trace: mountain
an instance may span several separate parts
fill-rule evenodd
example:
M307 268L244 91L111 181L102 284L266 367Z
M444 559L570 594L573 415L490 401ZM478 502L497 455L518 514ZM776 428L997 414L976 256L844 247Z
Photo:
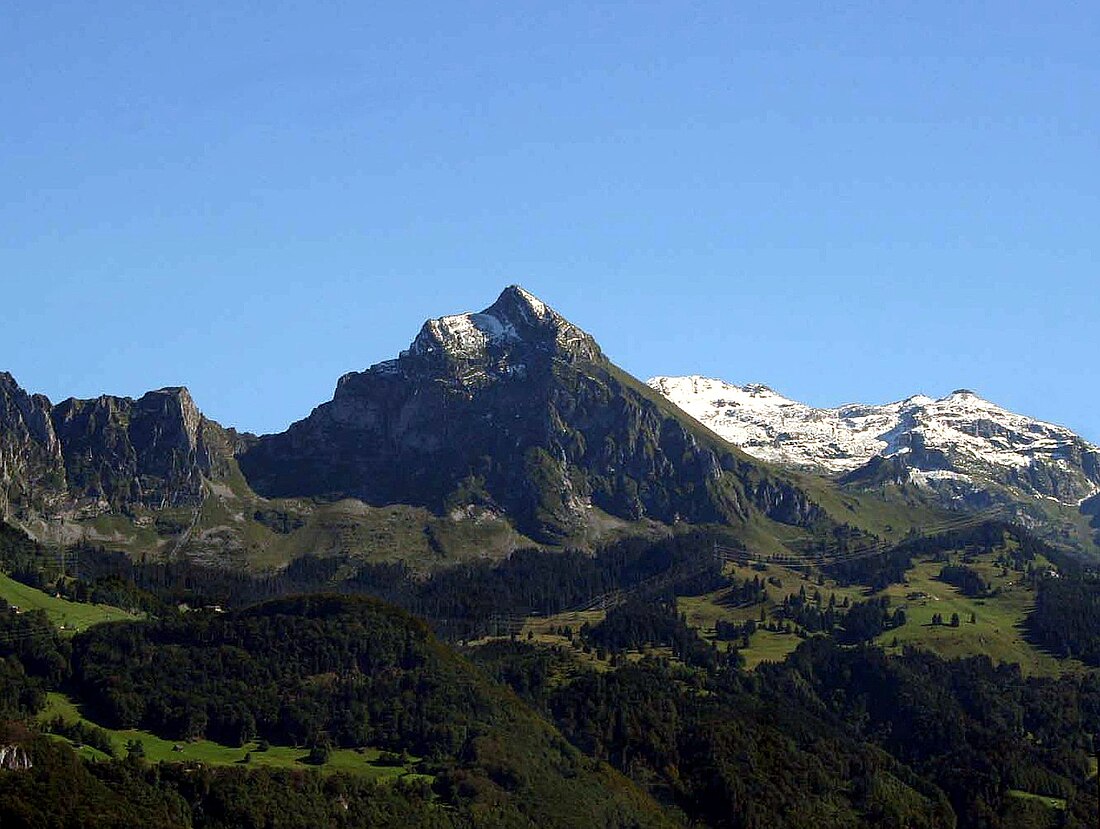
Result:
M798 526L812 522L822 512L789 477L774 473L707 431L609 361L593 338L522 288L511 285L486 310L428 320L408 348L396 358L340 378L333 399L282 433L263 437L239 454L240 467L254 490L266 497L356 498L370 505L413 504L460 520L507 516L522 532L542 542L580 538L611 520L743 524L759 516Z
M54 406L44 395L28 395L8 373L0 373L0 494L5 514L34 508L46 513L68 511L89 515L137 507L154 509L195 506L203 501L203 479L224 476L231 453L226 431L200 413L186 388L166 388L149 392L138 399L105 395L91 400L68 399Z
M54 405L46 396L26 393L9 373L0 373L0 516L45 543L70 545L80 542L121 550L135 557L161 559L180 556L210 564L250 569L275 567L305 553L365 552L380 558L413 560L452 559L467 546L485 552L507 551L517 545L516 533L499 522L483 521L461 533L450 532L449 522L424 510L392 505L378 510L353 501L322 503L265 499L254 493L239 471L235 455L256 438L223 427L201 413L186 388L172 387L149 392L137 399L106 395L87 400L71 398Z
M239 478L234 455L239 444L248 439L202 415L185 387L170 387L148 392L137 399L106 395L91 399L70 398L54 405L46 396L26 393L9 373L0 373L0 517L22 527L39 540L67 545L83 540L146 555L175 553L187 542L200 557L223 559L241 546L241 522L223 514L214 522L210 517L211 496L248 492Z
M64 460L60 443L52 423L52 405L46 396L28 394L17 384L11 374L3 371L0 375L0 504L6 517L14 506L27 505L41 505L62 495L66 488Z
M1085 501L1100 492L1100 450L1068 429L1011 412L964 389L937 400L922 395L883 405L854 404L822 410L784 397L762 385L736 386L717 379L690 377L654 377L648 384L702 423L757 458L785 466L834 476L847 487L868 489L902 485L922 492L947 506L978 509L1001 506L1026 523L1049 520L1052 510L1071 522Z
M275 569L306 553L404 562L421 573L468 558L499 558L537 543L588 549L623 535L664 535L685 525L720 524L746 543L778 552L838 523L887 534L930 517L839 490L835 484L763 463L724 440L606 358L595 339L522 288L511 285L486 309L426 321L407 349L394 358L339 378L333 398L282 433L258 437L228 429L203 415L184 387L165 388L134 398L109 396L57 403L24 391L9 374L0 375L0 515L49 545L85 542L159 560L178 558L245 569Z

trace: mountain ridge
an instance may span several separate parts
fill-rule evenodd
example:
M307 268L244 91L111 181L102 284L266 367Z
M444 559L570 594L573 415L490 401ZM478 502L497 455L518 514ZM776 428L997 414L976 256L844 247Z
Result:
M202 499L202 479L224 476L230 447L226 446L228 432L200 412L186 387L167 387L147 392L138 398L104 395L84 400L71 397L54 404L44 395L26 393L8 372L0 373L0 496L5 514L24 506L46 510L57 509L67 502L75 509L91 514L133 505L156 508L196 506Z
M258 437L223 427L203 415L184 387L168 387L134 398L109 396L57 403L22 390L10 375L0 375L0 489L5 515L46 543L99 543L135 555L258 568L280 567L303 553L348 555L379 561L405 561L423 572L473 557L497 558L532 544L589 549L622 535L660 535L703 524L722 525L758 549L786 553L842 525L876 535L895 534L942 513L941 507L894 502L753 457L611 362L594 338L524 289L512 284L484 309L428 319L397 357L339 377L332 398L282 432Z
M1052 510L1079 530L1080 520L1073 515L1100 492L1100 449L1067 428L1012 412L961 388L939 399L919 395L883 405L849 404L833 408L817 408L789 399L760 384L737 386L718 379L693 375L682 377L653 377L648 384L720 435L756 457L786 467L827 475L845 486L858 489L910 488L950 508L979 509L1001 506L1026 523L1050 520Z

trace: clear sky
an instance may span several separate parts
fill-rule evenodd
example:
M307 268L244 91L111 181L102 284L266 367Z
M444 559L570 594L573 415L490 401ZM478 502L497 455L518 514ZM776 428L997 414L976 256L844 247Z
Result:
M1100 442L1100 14L1095 3L547 2L60 2L18 0L0 10L0 363L27 388L57 399L186 384L210 417L254 432L279 430L330 397L338 375L395 356L427 317L487 306L506 283L519 282L595 335L611 357L636 375L695 373L766 384L813 405L882 401L967 387L1011 409L1063 423Z

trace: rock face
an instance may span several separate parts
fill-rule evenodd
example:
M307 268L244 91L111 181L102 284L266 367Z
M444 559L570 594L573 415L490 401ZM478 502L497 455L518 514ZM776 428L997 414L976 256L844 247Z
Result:
M1100 491L1100 450L1069 430L1007 411L963 389L938 400L920 395L885 405L848 405L833 409L817 409L781 396L764 386L736 386L717 380L699 377L656 377L648 384L708 427L756 457L780 464L837 476L848 485L869 487L890 483L920 487L948 505L980 508L1022 500L1044 499L1075 508Z
M0 510L6 515L11 504L25 504L40 508L64 495L66 489L65 467L60 442L53 427L51 403L43 395L28 395L6 371L0 374Z
M771 474L708 433L608 361L593 338L521 288L512 285L486 310L429 320L400 357L340 378L333 399L281 434L265 436L238 456L251 488L266 497L355 497L373 505L398 503L428 506L438 512L475 507L509 515L524 532L542 540L558 540L581 529L592 506L623 519L653 518L662 521L744 521L756 510L789 523L804 523L814 518L816 509L799 489Z
M200 415L186 389L164 389L148 393L137 400L105 396L86 401L69 399L54 408L54 425L65 451L66 470L70 491L77 498L105 501L116 506L133 502L154 508L192 505L202 498L202 475L209 472L200 440Z
M203 498L203 479L217 476L226 467L228 452L217 439L225 431L202 416L185 388L167 388L145 394L139 399L105 396L90 400L68 399L54 406L42 395L27 395L7 373L0 375L0 489L5 515L21 509L117 511L136 506L154 509L197 505Z
M26 771L33 767L32 761L23 747L18 745L4 745L0 747L0 770L11 771Z

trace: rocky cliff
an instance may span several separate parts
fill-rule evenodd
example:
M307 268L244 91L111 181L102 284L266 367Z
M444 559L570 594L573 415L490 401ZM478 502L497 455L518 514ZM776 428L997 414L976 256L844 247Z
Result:
M167 388L147 393L138 399L104 396L89 400L68 399L54 406L43 395L29 395L6 373L0 375L0 489L5 515L27 511L54 513L73 511L92 513L123 511L137 507L153 509L196 506L203 500L203 479L224 475L232 449L225 444L224 430L201 414L185 388Z
M6 516L12 508L21 506L42 509L62 498L67 489L64 460L60 442L53 427L51 402L43 395L31 395L21 389L9 372L1 372L0 377L0 512Z

